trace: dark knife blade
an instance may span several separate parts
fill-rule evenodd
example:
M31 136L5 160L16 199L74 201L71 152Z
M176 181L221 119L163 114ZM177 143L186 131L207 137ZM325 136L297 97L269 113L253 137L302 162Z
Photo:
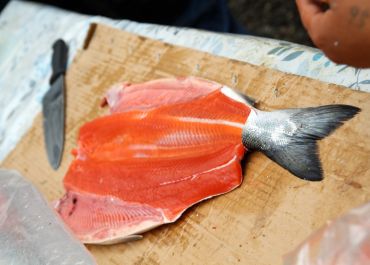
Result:
M64 143L65 117L65 85L64 76L66 71L66 67L68 55L68 50L67 46L63 40L57 40L53 45L52 68L52 75L50 79L50 84L51 86L49 90L45 95L42 101L43 111L43 119L44 137L48 159L51 166L55 170L59 167L61 160L63 151Z

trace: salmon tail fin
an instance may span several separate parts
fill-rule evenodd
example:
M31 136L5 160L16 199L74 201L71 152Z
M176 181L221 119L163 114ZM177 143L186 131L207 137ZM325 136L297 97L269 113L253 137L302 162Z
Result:
M313 108L291 109L268 112L253 109L243 129L243 143L246 148L262 151L271 159L287 170L299 178L312 181L319 181L323 179L323 173L319 157L318 150L317 141L326 137L345 122L357 114L360 110L359 108L347 105L328 105Z

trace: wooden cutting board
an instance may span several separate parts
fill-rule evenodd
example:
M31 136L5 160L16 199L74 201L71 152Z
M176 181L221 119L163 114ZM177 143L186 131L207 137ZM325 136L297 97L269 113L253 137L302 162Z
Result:
M29 178L49 200L54 200L63 195L62 179L72 159L71 149L76 146L76 139L79 127L84 123L106 112L98 107L103 96L108 87L120 81L141 82L162 77L194 75L217 81L237 89L256 99L260 109L270 110L295 107L304 107L335 103L351 104L364 109L359 115L320 143L320 151L325 173L325 180L321 182L307 182L296 178L261 154L256 152L248 155L244 166L245 178L241 187L229 193L201 203L188 210L176 223L160 227L144 234L144 240L110 246L88 246L99 264L231 264L274 265L282 263L282 255L291 250L311 233L327 221L370 199L370 95L322 82L240 62L181 47L171 45L100 25L92 25L83 49L79 51L68 71L67 78L67 116L65 152L61 166L56 172L51 169L47 161L43 139L41 116L36 117L33 126L3 163L1 167L16 169Z

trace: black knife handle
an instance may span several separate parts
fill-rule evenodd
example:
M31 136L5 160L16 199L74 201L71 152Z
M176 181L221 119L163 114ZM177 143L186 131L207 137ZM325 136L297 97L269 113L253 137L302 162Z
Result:
M65 73L66 71L68 55L68 48L66 44L62 39L58 39L58 40L54 42L53 46L52 65L52 75L50 79L50 84L52 84L60 75Z

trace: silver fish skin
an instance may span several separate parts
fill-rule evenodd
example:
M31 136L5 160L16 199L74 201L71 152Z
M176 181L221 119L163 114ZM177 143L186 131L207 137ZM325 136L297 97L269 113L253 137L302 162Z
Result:
M243 129L242 138L244 146L248 149L261 151L271 159L290 172L301 179L313 181L319 181L323 179L323 172L319 156L317 141L322 139L329 135L346 121L355 116L360 110L359 108L347 105L323 105L325 106L281 110L270 112L263 111L253 108Z

